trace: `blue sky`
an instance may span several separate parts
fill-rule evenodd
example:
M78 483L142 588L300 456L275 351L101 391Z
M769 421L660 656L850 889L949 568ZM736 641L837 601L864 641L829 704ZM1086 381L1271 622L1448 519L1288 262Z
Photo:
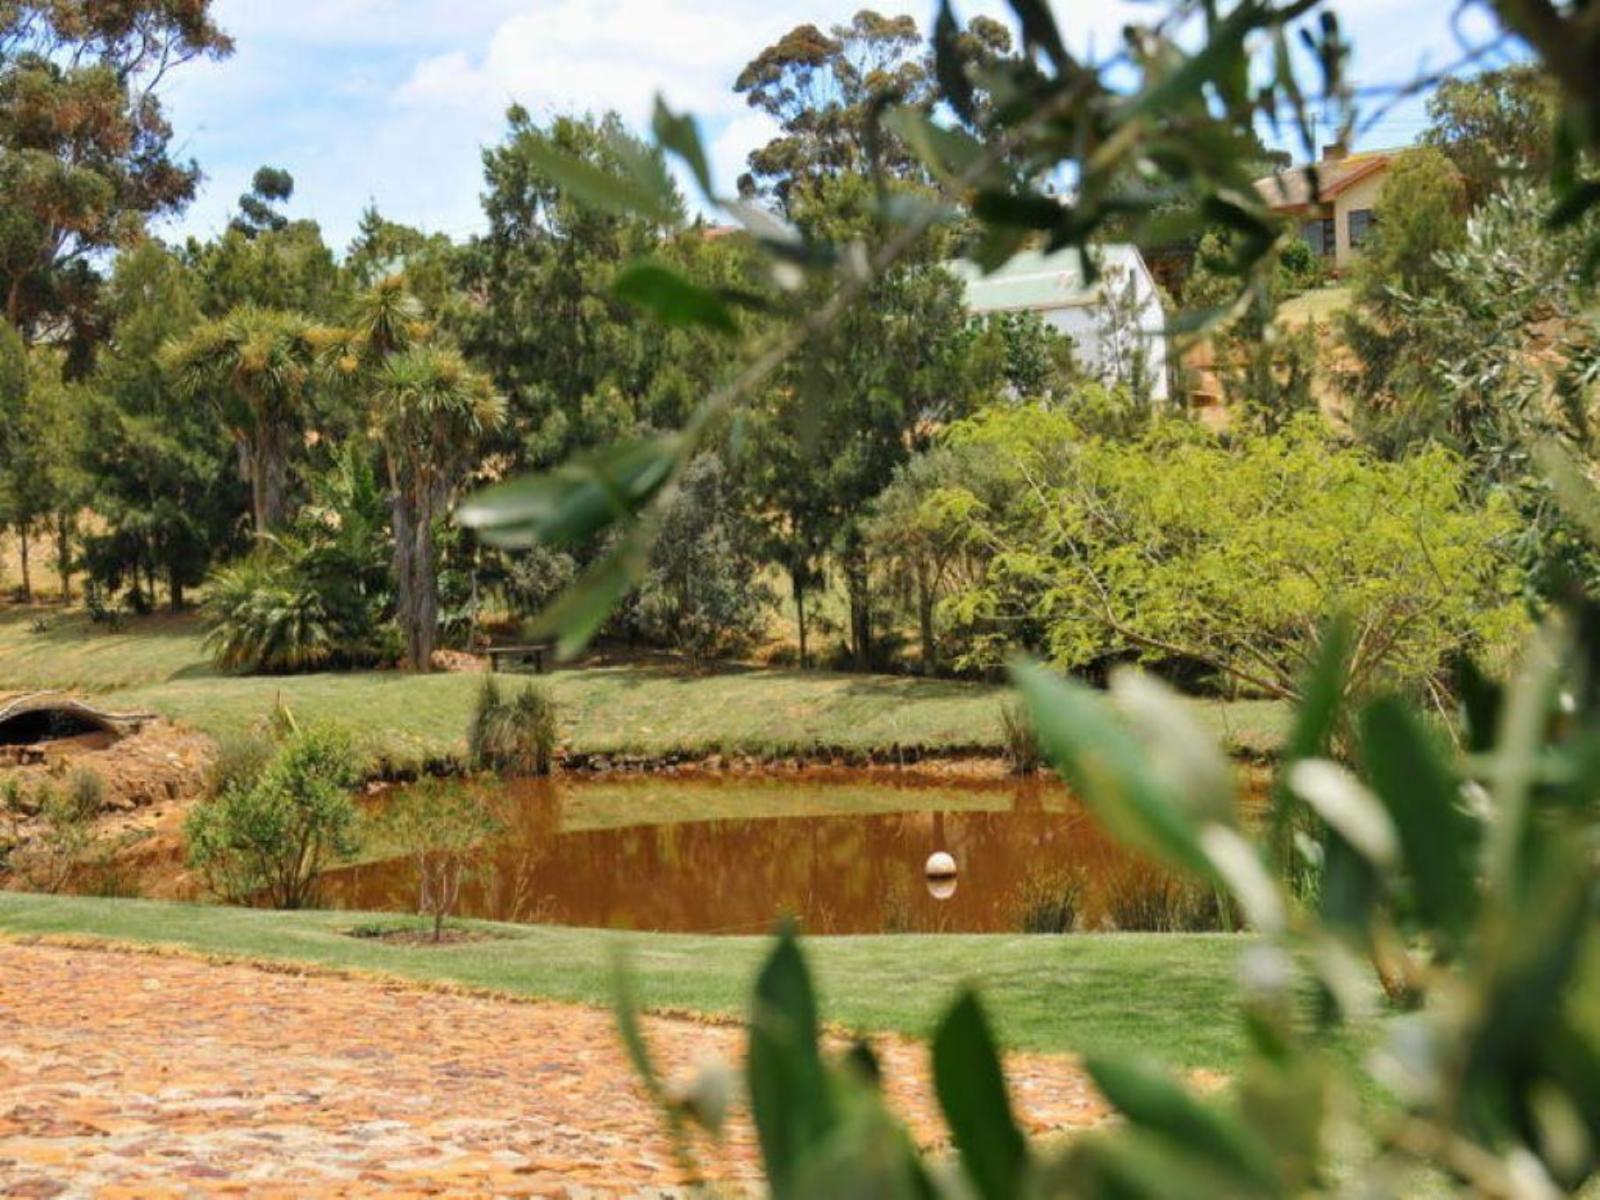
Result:
M537 113L614 109L631 121L642 122L657 91L701 117L719 181L730 188L749 150L772 134L770 125L730 91L734 76L754 53L796 23L840 21L862 6L861 0L216 0L217 17L239 44L231 61L188 65L162 91L182 155L196 157L207 176L196 204L164 234L208 234L221 228L258 165L285 166L298 180L291 213L319 220L332 246L344 248L369 200L391 218L461 238L480 228L481 148L500 139L505 107L515 99ZM1421 65L1442 66L1460 55L1450 24L1453 0L1343 0L1337 5L1356 48L1355 76L1360 83L1386 83L1411 77ZM1075 45L1114 47L1121 25L1149 7L1121 0L1053 0L1059 22ZM1364 140L1371 145L1412 141L1423 124L1420 100L1399 107ZM931 15L931 0L875 4L882 11ZM1000 0L968 0L958 12L1005 15Z

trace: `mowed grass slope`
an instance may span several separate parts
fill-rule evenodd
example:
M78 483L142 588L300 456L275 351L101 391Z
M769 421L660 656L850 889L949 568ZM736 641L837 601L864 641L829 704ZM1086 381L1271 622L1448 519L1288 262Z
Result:
M575 667L545 677L561 708L564 744L574 752L611 754L724 753L774 756L834 748L857 751L1000 749L1004 688L984 683L787 669L727 667L698 674L669 663ZM220 676L204 654L200 624L192 618L153 617L129 623L116 633L97 628L81 616L53 615L45 632L33 632L31 612L0 613L0 692L55 687L102 695L115 707L155 711L218 738L248 733L281 699L300 719L341 721L363 734L373 755L399 768L462 754L466 722L482 676L471 674L409 675L397 672L353 672L274 677ZM1268 750L1280 739L1286 717L1280 704L1262 701L1194 702L1195 711L1220 737L1249 750Z
M1134 934L1071 936L890 936L813 938L803 944L818 981L825 1018L854 1029L925 1036L963 982L977 986L1005 1044L1023 1050L1140 1054L1186 1068L1234 1069L1245 1045L1236 1017L1235 963L1252 941L1245 936ZM387 915L328 912L278 912L156 902L0 894L0 930L14 934L68 934L180 946L203 952L384 972L414 980L457 983L519 995L601 1005L611 1001L614 957L626 951L645 1006L742 1018L757 968L772 944L768 938L615 933L582 929L462 922L494 938L427 948L351 936L350 930L379 923L390 928L405 919Z

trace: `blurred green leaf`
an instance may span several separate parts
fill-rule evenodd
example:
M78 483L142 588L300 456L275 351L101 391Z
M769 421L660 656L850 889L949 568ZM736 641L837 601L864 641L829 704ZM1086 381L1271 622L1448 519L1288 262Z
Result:
M964 132L939 126L926 113L914 108L901 106L889 110L884 118L885 125L904 140L923 163L939 178L950 184L960 183L962 175L982 160L985 152L981 144Z
M1022 29L1025 46L1043 49L1059 72L1067 69L1072 61L1067 52L1049 5L1043 0L1007 0Z
M1360 721L1362 758L1368 779L1393 821L1414 888L1414 899L1421 917L1447 935L1447 940L1459 941L1472 921L1477 905L1474 864L1474 824L1461 807L1457 781L1441 758L1437 745L1410 707L1395 697L1381 697L1364 708Z
M804 1160L816 1153L837 1122L837 1112L818 1046L819 1022L810 977L791 929L785 927L758 977L751 1020L747 1077L750 1097L765 1167L774 1197L794 1196Z
M636 526L599 561L590 567L553 602L534 622L533 633L538 638L557 638L557 657L568 662L584 650L626 592L643 577L649 559L649 540L642 527Z
M523 478L485 488L459 504L456 515L459 523L479 530L486 540L506 547L526 547L539 543L561 545L579 543L643 509L669 479L678 462L679 441L673 436L617 444L596 454L576 459L544 475Z
M530 140L523 149L532 162L575 200L590 207L622 216L640 216L663 225L672 223L676 218L668 179L663 175L667 185L665 192L642 181L631 170L629 178L619 178L584 160L565 153L539 140Z
M662 98L657 96L653 116L653 131L659 144L679 157L689 169L707 203L716 203L707 159L695 119L687 114L676 114L671 111Z
M965 62L960 52L960 26L948 0L941 0L933 31L935 73L942 92L953 110L962 121L972 123L976 117L974 88L967 74Z
M1013 1117L997 1048L981 1007L972 991L963 991L940 1024L933 1043L933 1065L936 1090L964 1169L983 1200L1006 1200L1017 1195L1028 1166L1028 1146Z
M627 266L611 285L615 295L650 311L664 324L677 327L699 325L730 335L738 334L738 325L728 308L716 294L686 279L671 269L656 263L640 262Z
M1269 1196L1278 1194L1279 1186L1270 1150L1249 1128L1219 1109L1198 1100L1164 1070L1126 1060L1113 1060L1090 1056L1084 1065L1107 1099L1137 1128L1152 1134L1188 1155L1224 1168L1234 1179L1239 1194Z
M1066 680L1042 667L1030 664L1012 667L1012 677L1029 708L1035 730L1047 755L1114 837L1177 865L1209 876L1211 867L1199 843L1197 827L1169 786L1152 770L1143 745L1115 718L1106 702L1085 686Z

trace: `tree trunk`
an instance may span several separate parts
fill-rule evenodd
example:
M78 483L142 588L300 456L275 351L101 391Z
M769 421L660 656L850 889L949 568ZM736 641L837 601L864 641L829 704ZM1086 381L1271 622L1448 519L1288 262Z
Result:
M807 626L805 607L805 584L801 572L791 570L792 592L796 607L799 651L799 665L803 669L808 666Z
M178 568L174 565L169 568L168 580L170 608L173 613L182 613L184 606L183 584Z
M870 671L872 667L871 591L868 559L865 547L857 540L853 539L853 544L846 550L845 567L850 613L852 661L858 671Z
M260 536L280 526L285 519L287 506L287 466L286 431L279 426L267 425L256 430L255 437L249 445L253 516L256 534Z
M71 539L73 530L71 516L64 512L57 514L56 532L57 552L57 565L61 586L61 601L64 606L71 602Z
M29 536L26 527L18 527L22 598L24 602L31 603L33 596L31 585Z
M934 625L934 600L933 589L925 566L919 565L917 572L917 599L922 665L922 675L932 677L937 671L937 649Z
M394 560L397 590L397 617L406 640L406 669L425 673L432 669L432 654L435 647L438 611L432 526L433 494L426 484L411 490L399 484L395 468L391 464L391 478L396 485L392 494L394 533Z

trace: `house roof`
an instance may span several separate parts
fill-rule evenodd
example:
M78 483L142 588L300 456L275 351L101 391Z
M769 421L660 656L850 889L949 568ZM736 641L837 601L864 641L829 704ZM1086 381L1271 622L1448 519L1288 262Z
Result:
M968 307L975 312L1059 309L1092 305L1099 302L1100 284L1085 285L1080 257L1076 248L1047 253L1023 250L995 272L985 275L977 264L964 260L949 264L949 269L966 284ZM1139 273L1148 273L1136 247L1126 244L1106 244L1091 249L1103 271L1117 267Z
M1280 211L1299 209L1318 203L1331 202L1341 192L1387 167L1395 155L1394 151L1384 150L1352 154L1340 159L1325 159L1314 164L1299 166L1256 180L1254 186L1258 193L1271 208ZM1316 181L1315 200L1311 177L1314 170Z

